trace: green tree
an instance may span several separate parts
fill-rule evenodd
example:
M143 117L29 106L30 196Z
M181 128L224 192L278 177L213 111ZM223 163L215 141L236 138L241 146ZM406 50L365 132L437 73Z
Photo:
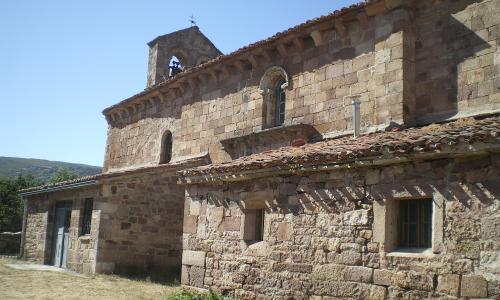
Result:
M56 183L69 180L75 179L79 177L79 174L72 170L62 167L61 167L50 177L49 182L52 183Z
M11 179L4 179L0 181L0 232L16 232L20 231L22 227L23 209L23 205L20 197L18 194L19 187L16 181Z

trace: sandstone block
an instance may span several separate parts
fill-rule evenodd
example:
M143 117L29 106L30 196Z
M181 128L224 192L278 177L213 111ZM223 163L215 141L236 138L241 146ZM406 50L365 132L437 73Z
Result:
M343 280L346 267L346 266L335 264L326 264L324 265L316 266L313 271L312 276L311 276L313 281L336 280Z
M338 253L334 253L332 252L328 253L327 258L329 262L346 265L357 265L361 264L361 261L362 257L360 253L352 251L343 251L345 252Z
M189 284L190 286L199 287L203 287L204 285L204 278L205 272L204 268L196 267L191 267L189 270Z
M393 284L406 289L412 289L424 291L431 291L433 288L433 277L431 273L421 273L414 271L398 271L393 277Z
M466 297L478 297L478 298L487 296L487 283L485 279L481 276L477 275L463 275L462 278L460 290L461 296Z
M188 285L189 283L189 271L188 267L184 266L182 266L181 273L181 284Z
M221 231L239 231L241 226L241 217L237 216L239 217L224 217L223 221L222 222L219 226L218 229Z
M359 282L370 283L372 279L373 269L360 266L354 266L352 267L347 267L345 270L344 279L348 281L354 281Z
M189 214L192 215L196 216L200 215L201 209L201 201L193 200L191 200L189 206Z
M498 274L500 274L500 251L481 251L480 256L480 258L479 269L488 272Z
M182 256L182 263L183 265L204 267L205 265L205 261L206 253L202 251L198 251L184 250Z
M459 289L460 283L460 276L455 274L443 274L438 277L438 281L437 292L453 296L458 296Z
M344 215L343 221L344 225L352 226L356 226L367 225L369 221L369 215L368 210L364 209L360 209L362 210L357 210L346 212Z
M390 286L392 283L393 272L389 270L379 269L375 269L373 275L373 280L374 284L379 285Z
M498 216L493 216L481 219L481 230L482 238L485 239L490 239L498 241L500 241L500 216L496 215Z
M185 217L184 215L183 226L183 232L186 233L196 233L198 224L198 218L197 216L187 215Z

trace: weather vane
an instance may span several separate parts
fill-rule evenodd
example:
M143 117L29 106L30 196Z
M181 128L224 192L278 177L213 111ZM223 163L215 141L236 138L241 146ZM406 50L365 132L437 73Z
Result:
M189 22L191 23L191 27L196 26L196 21L194 16L192 14L189 18Z

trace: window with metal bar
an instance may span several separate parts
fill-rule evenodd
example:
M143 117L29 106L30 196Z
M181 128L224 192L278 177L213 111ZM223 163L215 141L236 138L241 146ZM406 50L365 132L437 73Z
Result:
M258 209L256 210L255 227L255 240L258 241L263 241L264 239L264 228L265 210L263 209Z
M84 205L81 217L81 228L80 235L86 235L90 234L93 205L93 200L92 198L88 198L84 200Z
M162 143L162 147L160 163L163 164L169 163L172 157L172 134L170 131L166 131L163 136Z
M430 248L432 245L432 199L420 199L416 200L403 200L399 201L400 206L399 225L399 247L406 248Z
M277 86L276 93L276 103L275 114L276 112L275 119L275 126L279 126L283 125L285 118L285 110L286 98L284 89L281 87L284 82L280 82Z
M262 241L264 240L264 233L265 209L245 209L244 212L244 223L242 235L243 240L247 241L252 243Z

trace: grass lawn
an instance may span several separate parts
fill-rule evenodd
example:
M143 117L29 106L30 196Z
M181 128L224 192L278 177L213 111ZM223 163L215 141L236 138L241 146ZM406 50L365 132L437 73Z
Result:
M126 278L110 275L80 275L69 273L45 271L17 270L10 268L4 265L14 263L27 264L24 261L6 258L0 258L0 299L165 299L172 292L178 290L178 286L169 286L146 281L132 280Z

